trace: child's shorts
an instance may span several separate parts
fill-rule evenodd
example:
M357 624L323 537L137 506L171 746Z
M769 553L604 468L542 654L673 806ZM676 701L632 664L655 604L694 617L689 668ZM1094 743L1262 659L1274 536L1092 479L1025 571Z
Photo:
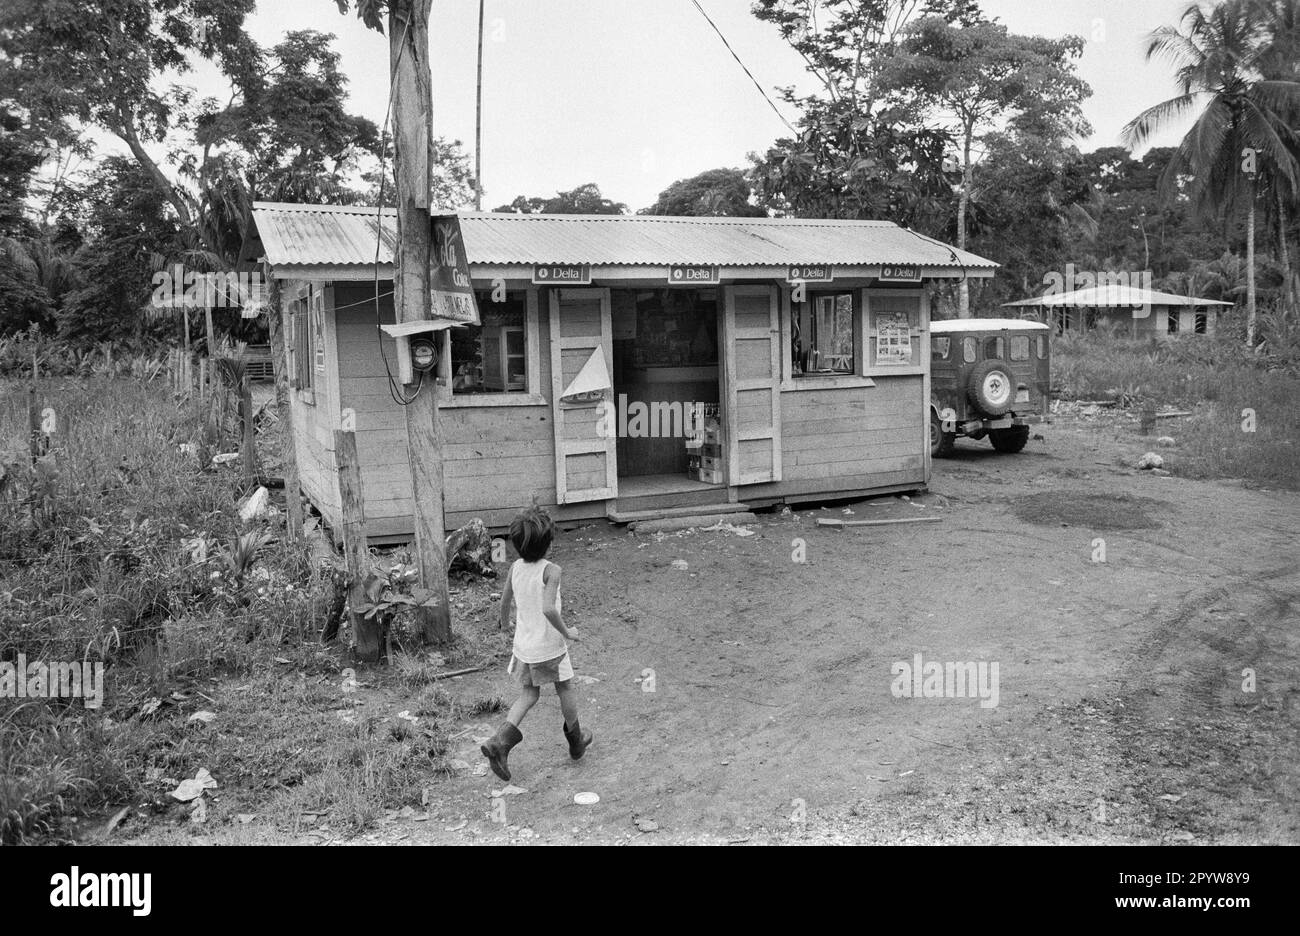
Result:
M540 663L524 663L512 654L507 670L521 687L540 687L549 683L565 682L573 678L574 672L567 652L560 656Z

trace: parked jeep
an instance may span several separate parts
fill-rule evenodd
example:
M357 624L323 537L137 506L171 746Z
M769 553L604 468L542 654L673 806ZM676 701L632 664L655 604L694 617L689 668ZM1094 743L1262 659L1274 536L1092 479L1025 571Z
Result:
M1039 322L1009 319L963 319L931 322L931 403L930 424L931 456L938 457L949 455L958 434L977 440L988 436L997 452L1014 453L1023 449L1029 437L1029 425L1042 420L1047 414L1050 392L1050 329Z

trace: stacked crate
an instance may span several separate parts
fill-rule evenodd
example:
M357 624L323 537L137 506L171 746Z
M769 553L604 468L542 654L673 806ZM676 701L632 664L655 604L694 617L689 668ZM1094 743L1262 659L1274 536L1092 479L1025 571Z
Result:
M689 454L689 476L694 480L712 484L725 484L723 457L722 430L720 419L720 407L716 404L703 404L700 416L689 429L685 443Z

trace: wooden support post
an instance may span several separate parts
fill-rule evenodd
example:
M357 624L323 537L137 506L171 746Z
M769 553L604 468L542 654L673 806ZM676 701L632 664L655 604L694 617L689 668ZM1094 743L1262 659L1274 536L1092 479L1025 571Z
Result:
M247 374L243 374L240 387L240 404L241 442L240 446L242 471L245 482L252 483L257 475L254 420L251 392L251 382Z
M394 164L397 213L397 241L395 261L394 299L398 322L428 320L430 312L431 221L430 217L431 81L428 27L432 0L393 0L389 5L390 68L393 82ZM417 378L422 384L404 386L403 391L412 401L404 407L414 510L414 551L422 586L434 592L436 604L418 610L424 642L443 645L452 639L446 567L443 476L437 385L431 374Z
M216 355L216 348L215 333L212 312L212 308L210 304L204 304L207 344L207 357L211 358Z
M28 390L29 444L31 462L34 464L43 452L40 412L35 384L35 380Z
M289 542L296 543L302 538L304 521L289 382L285 337L288 329L281 303L281 283L272 277L269 267L263 267L263 277L269 284L269 300L267 308L269 338L271 346L277 412L281 434L282 468L284 478L287 516L286 527Z
M380 626L375 618L367 620L357 610L365 600L365 580L370 564L365 530L364 501L359 462L357 456L355 432L346 430L334 430L334 439L341 501L344 554L349 579L348 600L350 622L353 632L358 660L365 662L377 662L380 656L381 642Z

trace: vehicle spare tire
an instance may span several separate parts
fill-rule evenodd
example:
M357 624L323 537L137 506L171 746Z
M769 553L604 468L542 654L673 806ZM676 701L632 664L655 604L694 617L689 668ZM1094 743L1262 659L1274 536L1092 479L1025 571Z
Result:
M977 365L971 373L968 385L968 396L972 404L987 416L994 417L1003 415L1009 411L1013 404L1016 385L1007 366L1002 361L988 360Z

